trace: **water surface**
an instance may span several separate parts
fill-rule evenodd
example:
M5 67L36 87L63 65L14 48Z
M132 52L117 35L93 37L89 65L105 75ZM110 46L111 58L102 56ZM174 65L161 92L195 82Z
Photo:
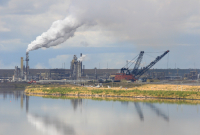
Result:
M52 135L65 135L69 134L74 135L119 135L123 134L130 135L134 134L147 135L147 134L152 135L178 135L176 134L186 135L191 134L196 135L200 135L200 121L199 104L193 104L161 103L140 102L128 101L113 101L97 100L76 98L74 99L45 98L36 96L28 96L23 93L23 91L7 91L0 91L0 134L3 135L20 135L24 134L33 135L43 135L47 134Z

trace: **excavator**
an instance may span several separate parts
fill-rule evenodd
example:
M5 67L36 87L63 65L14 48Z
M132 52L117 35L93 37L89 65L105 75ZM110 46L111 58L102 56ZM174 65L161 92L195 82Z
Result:
M121 81L122 80L136 81L137 80L152 67L167 54L169 53L169 50L165 51L162 55L156 57L156 59L150 63L150 64L145 67L144 67L141 69L139 69L144 53L144 51L141 51L140 54L139 54L134 67L133 70L129 70L128 66L126 69L125 67L121 68L119 73L116 73L114 81L117 82Z

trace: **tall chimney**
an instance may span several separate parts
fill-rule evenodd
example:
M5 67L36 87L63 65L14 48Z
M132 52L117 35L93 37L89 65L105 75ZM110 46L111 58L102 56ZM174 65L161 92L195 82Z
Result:
M21 77L23 77L23 57L21 57Z
M82 71L82 75L84 75L85 65L83 65Z
M80 66L81 70L80 68L81 72L80 70L81 74L82 75L83 75L82 68L82 61L80 62ZM82 53L80 53L80 57L82 57Z
M27 51L26 56L26 72L25 76L26 74L26 79L25 79L26 81L28 74L29 76L29 53Z

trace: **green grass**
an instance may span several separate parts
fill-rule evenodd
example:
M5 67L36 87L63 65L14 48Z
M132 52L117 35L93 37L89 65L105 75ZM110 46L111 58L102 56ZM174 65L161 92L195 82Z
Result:
M59 94L63 95L68 94L77 94L100 95L121 96L129 96L133 97L137 96L147 97L166 98L177 98L196 99L200 99L200 92L196 91L174 91L150 90L139 90L135 89L129 90L119 90L107 89L99 88L89 89L85 87L74 87L74 88L67 86L63 86L47 85L52 87L48 87L41 85L32 85L34 86L29 86L26 92L37 93L41 92L41 91L46 94ZM39 90L39 92L36 91Z
M70 88L64 88L60 87L62 88L58 88L52 87L54 88L50 88L50 90L44 89L42 90L43 92L51 94L54 93L66 94L69 93L73 91L76 91Z

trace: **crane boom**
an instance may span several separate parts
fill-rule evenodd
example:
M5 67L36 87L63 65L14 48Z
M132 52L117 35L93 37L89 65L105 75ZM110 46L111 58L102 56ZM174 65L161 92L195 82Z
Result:
M139 66L140 66L141 62L143 57L144 51L141 51L139 55L133 70L130 72L133 74L137 74Z
M150 69L152 67L161 59L170 51L168 50L166 51L162 54L163 55L157 56L157 58L148 65L142 69L136 74L135 75L136 79L137 79Z

